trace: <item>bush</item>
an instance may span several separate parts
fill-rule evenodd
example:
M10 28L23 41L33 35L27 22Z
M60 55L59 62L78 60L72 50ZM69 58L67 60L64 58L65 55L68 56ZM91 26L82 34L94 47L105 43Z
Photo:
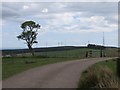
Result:
M105 67L100 67L98 68L92 67L88 69L88 73L84 76L85 77L81 79L79 84L79 88L118 88L119 87L118 80L118 79L108 67L104 66Z

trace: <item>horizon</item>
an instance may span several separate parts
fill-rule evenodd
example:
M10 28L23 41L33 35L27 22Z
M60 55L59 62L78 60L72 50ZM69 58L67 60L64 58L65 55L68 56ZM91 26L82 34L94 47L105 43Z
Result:
M87 45L83 45L79 46L81 45L73 46L68 46L70 45L66 46L49 46L45 47L47 46L39 47L35 47L32 49L39 48L48 48L61 47L87 47ZM10 50L23 49L30 49L26 47L27 48L4 48L0 49L1 50ZM119 48L117 46L104 46L107 47L112 47ZM98 45L99 44L92 44L94 45ZM102 46L104 45L99 45L101 46Z

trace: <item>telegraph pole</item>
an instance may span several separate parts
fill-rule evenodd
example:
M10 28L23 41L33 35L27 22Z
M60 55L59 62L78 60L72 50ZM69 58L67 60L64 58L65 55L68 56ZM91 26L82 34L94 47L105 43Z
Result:
M47 51L48 53L47 48L48 45L47 40L45 44L46 44L46 58L47 56Z
M103 33L103 57L105 57L105 49L104 51L105 47L105 40L104 31Z
M105 41L104 32L103 33L103 47L105 45Z
M48 45L47 41L46 40L46 49Z
M58 41L58 48L60 44Z

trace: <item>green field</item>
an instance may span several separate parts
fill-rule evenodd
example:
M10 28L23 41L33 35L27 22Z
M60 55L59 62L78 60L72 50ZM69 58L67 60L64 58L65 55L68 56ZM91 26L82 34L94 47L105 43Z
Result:
M59 51L43 52L39 52L35 53L35 57L31 57L29 54L19 54L18 56L14 57L3 57L2 60L2 79L5 79L18 73L22 72L31 68L32 68L48 64L53 63L65 61L73 60L77 59L86 58L86 51L88 51L92 50L93 52L92 58L93 57L100 57L100 50L92 49L84 48L82 48L80 49ZM111 50L107 49L104 51L106 52L106 56L116 56L117 54L116 50L110 49ZM32 63L26 64L25 62L27 61L28 62L34 62Z
M39 56L39 55L44 56L50 57L54 57L61 58L59 57L72 58L85 58L85 55L86 51L90 50L92 49L88 49L87 48L83 49L78 49L72 50L60 51L46 52L39 53L39 52L35 54Z
M88 51L92 51L92 57L100 57L100 50L99 49L95 49L83 48L79 48L81 49L67 50L57 51L43 52L35 52L35 55L38 56L46 57L57 58L62 58L60 57L68 58L72 58L70 57L75 58L85 58L87 50ZM117 49L118 48L107 48L104 50L106 57L114 57L118 56ZM25 54L25 53L17 55L20 56L30 56L30 54L28 53Z
M66 58L47 58L33 57L25 57L27 58L21 57L11 57L9 58L3 58L2 69L2 79L4 79L14 75L21 72L29 69L32 68L48 64L57 63L58 62L69 61L74 59L76 58L68 58L70 59ZM26 61L30 63L26 64Z

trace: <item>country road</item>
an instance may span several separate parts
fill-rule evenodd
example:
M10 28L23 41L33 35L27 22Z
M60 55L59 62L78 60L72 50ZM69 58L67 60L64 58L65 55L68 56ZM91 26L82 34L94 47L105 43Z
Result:
M23 72L7 79L2 82L3 88L77 88L77 87L81 73L87 68L91 65L97 62L106 60L108 59L112 59L110 58L93 58L89 59L84 59L72 61L62 62L54 64L51 64L40 67L34 68Z

